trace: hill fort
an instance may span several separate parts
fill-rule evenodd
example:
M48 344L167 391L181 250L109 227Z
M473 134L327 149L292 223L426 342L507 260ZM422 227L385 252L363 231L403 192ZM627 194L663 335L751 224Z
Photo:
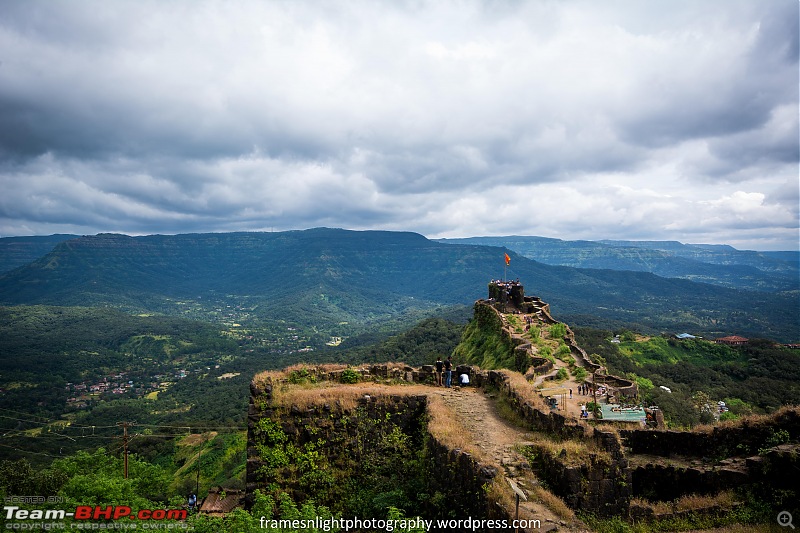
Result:
M618 517L627 521L658 522L690 516L724 516L742 506L746 492L780 491L790 501L797 502L800 410L786 407L768 416L753 417L692 431L665 430L659 409L639 406L636 382L609 374L578 345L570 328L552 318L547 302L525 294L521 283L495 280L489 284L487 297L474 303L474 316L452 356L452 386L438 385L435 364L413 367L398 363L350 367L331 365L304 365L259 374L252 380L248 422L246 500L251 506L257 492L325 506L342 516L418 516L443 520L442 529L460 531L590 531L585 517Z

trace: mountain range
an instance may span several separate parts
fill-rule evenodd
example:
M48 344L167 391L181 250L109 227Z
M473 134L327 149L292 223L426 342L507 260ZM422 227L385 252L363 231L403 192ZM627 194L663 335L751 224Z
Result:
M31 256L48 246L48 252L0 276L0 305L29 304L111 306L131 312L180 314L187 305L213 306L227 300L246 301L255 316L318 323L347 322L368 329L371 325L400 316L433 313L447 306L467 305L485 296L488 281L502 277L519 278L527 293L544 298L557 318L571 324L604 327L629 327L652 331L688 332L705 336L739 335L765 337L787 342L799 340L797 265L779 257L745 252L743 256L730 247L698 249L697 257L731 257L726 264L717 265L639 245L621 246L614 243L580 243L573 248L583 250L577 266L554 265L524 257L519 245L448 241L436 242L415 233L318 228L309 230L267 233L232 233L132 236L113 234L77 237L53 236L56 245L28 237ZM529 245L526 256L535 248L549 251L549 261L567 261L569 242L545 242L533 237L518 238ZM0 238L2 255L15 242ZM617 267L630 266L630 270L606 268L617 254ZM715 284L679 279L679 277L714 280ZM506 271L503 257L507 252L512 260ZM653 265L648 271L640 265L649 262Z
M685 244L675 241L621 241L613 240L591 241L567 241L550 238L526 236L500 236L496 237L475 237L460 239L440 239L439 242L483 245L505 247L526 257L546 264L584 268L605 269L649 272L663 277L685 279L733 288L775 292L800 290L800 252L763 252L738 250L728 245Z

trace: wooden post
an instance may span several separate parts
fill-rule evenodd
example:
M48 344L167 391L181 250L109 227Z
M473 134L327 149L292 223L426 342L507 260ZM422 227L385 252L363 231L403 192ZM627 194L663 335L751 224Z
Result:
M196 476L196 489L195 493L196 497L199 496L199 490L200 468L200 462L202 449L205 443L203 439L198 450L198 455L196 461L197 465Z
M529 500L525 494L513 480L506 478L513 491L515 492L516 498L515 520L517 521L517 525L514 532L519 533L518 519L519 521L519 511L520 499L527 501Z
M124 462L123 469L124 479L128 479L128 430L129 422L122 422L117 424L123 426L123 456Z

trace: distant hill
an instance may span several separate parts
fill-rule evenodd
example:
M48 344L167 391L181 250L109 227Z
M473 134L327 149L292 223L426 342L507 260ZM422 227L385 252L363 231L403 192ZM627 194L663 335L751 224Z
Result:
M35 236L13 237L0 238L0 274L4 273L27 264L43 256L51 251L55 245L61 242L78 237L77 235L59 234L47 236Z
M765 256L792 264L796 267L800 268L800 251L767 251L760 253Z
M797 252L766 252L742 251L726 245L706 245L684 244L674 241L567 241L556 239L530 236L502 236L498 237L476 237L461 239L440 239L439 243L474 244L506 247L528 258L548 264L573 267L648 272L664 277L685 279L732 288L771 292L792 291L800 290L800 266Z
M503 276L503 249L487 246L448 244L432 241L415 233L318 229L273 233L236 233L133 237L115 234L102 234L61 242L49 253L26 266L0 276L0 304L107 305L129 310L181 314L183 306L233 297L246 298L254 314L323 323L344 322L370 325L407 313L452 305L468 305L485 295L488 281ZM577 325L612 327L625 324L644 329L663 331L685 331L710 336L735 333L747 336L762 336L786 341L800 338L798 322L798 294L777 294L736 290L677 279L666 279L644 272L581 269L546 265L510 252L512 260L507 276L521 279L528 293L539 295L550 303L555 317Z

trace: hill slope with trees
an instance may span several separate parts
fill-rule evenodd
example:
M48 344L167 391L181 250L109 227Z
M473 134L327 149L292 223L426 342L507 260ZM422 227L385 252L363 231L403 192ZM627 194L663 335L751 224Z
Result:
M483 296L488 279L503 277L503 249L486 246L441 244L412 233L372 231L351 231L321 228L310 230L275 233L240 233L134 237L104 234L61 242L52 252L28 265L0 276L0 303L8 305L27 304L111 306L131 312L153 312L185 316L193 306L207 313L232 299L246 299L253 316L304 321L317 324L343 323L369 325L406 315L419 317L443 306L466 305ZM679 279L670 279L643 272L582 269L546 265L511 253L512 261L507 275L524 280L528 292L549 301L556 317L577 325L612 327L629 323L642 330L689 331L709 337L735 333L791 341L800 338L797 310L800 305L800 292L774 293L735 290Z

